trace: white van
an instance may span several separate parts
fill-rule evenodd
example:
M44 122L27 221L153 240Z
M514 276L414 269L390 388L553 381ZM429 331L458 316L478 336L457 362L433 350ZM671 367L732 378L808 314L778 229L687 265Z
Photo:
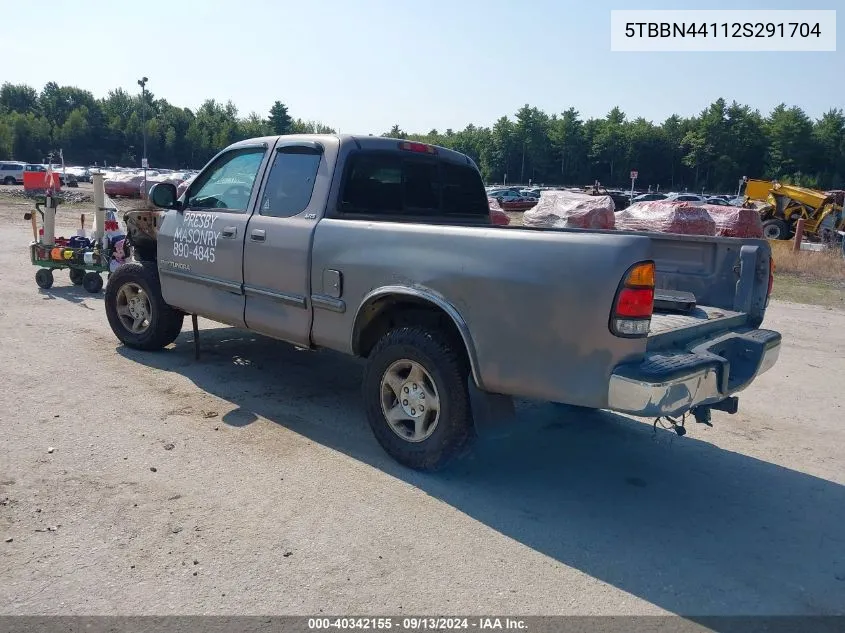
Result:
M19 162L10 162L0 162L0 183L6 185L23 184L23 178L25 163Z

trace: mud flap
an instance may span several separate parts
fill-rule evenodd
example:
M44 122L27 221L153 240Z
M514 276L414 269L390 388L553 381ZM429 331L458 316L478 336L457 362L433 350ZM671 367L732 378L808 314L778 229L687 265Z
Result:
M481 438L496 438L509 436L512 425L516 419L513 399L509 396L484 392L476 386L473 379L469 376L468 383L468 389L474 424L477 435Z

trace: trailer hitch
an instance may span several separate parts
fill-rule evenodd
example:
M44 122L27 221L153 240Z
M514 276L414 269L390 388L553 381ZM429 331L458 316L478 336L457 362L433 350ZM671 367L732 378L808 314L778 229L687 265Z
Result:
M692 415L697 423L712 427L711 419L713 410L722 411L732 415L738 412L738 397L728 397L714 404L695 407L689 411ZM656 418L654 424L654 431L656 432L658 425L666 430L673 429L678 436L684 436L687 431L685 425L686 418L689 413L684 413L680 420L669 416L664 416Z

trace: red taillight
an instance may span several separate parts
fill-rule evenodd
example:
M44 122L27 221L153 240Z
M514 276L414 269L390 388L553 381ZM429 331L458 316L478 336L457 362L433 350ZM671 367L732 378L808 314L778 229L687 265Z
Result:
M618 295L615 311L616 316L627 318L647 318L651 316L653 310L654 294L654 290L650 288L623 288Z
M636 338L648 336L654 303L655 271L654 262L648 261L636 264L627 271L616 294L610 320L610 331L619 337Z
M399 143L399 147L401 150L419 153L424 153L433 155L437 154L437 149L433 146L427 144L408 141L403 141Z

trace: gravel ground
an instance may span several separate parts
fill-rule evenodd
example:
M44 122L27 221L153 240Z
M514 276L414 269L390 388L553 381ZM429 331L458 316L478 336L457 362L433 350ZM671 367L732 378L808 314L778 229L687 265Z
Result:
M71 286L61 271L51 291L38 290L25 248L30 236L23 203L0 202L0 238L10 246L0 252L0 330L5 334L0 375L0 614L231 614L402 613L623 614L842 614L845 610L845 433L839 395L845 368L845 312L774 302L766 322L786 335L780 363L742 395L739 415L714 414L714 428L693 425L685 439L633 419L604 412L585 414L550 404L520 403L520 425L506 438L481 440L467 459L438 475L421 475L398 466L383 453L368 430L359 399L360 362L327 352L310 352L203 321L201 361L194 361L191 335L187 328L170 350L144 354L119 347L106 322L101 298ZM60 228L76 226L70 214L60 215Z
M78 183L78 187L74 188L64 188L59 192L59 196L67 203L79 204L80 203L93 203L93 186L89 183ZM20 199L23 201L31 201L31 199L25 191L22 185L0 185L0 196L7 198Z

